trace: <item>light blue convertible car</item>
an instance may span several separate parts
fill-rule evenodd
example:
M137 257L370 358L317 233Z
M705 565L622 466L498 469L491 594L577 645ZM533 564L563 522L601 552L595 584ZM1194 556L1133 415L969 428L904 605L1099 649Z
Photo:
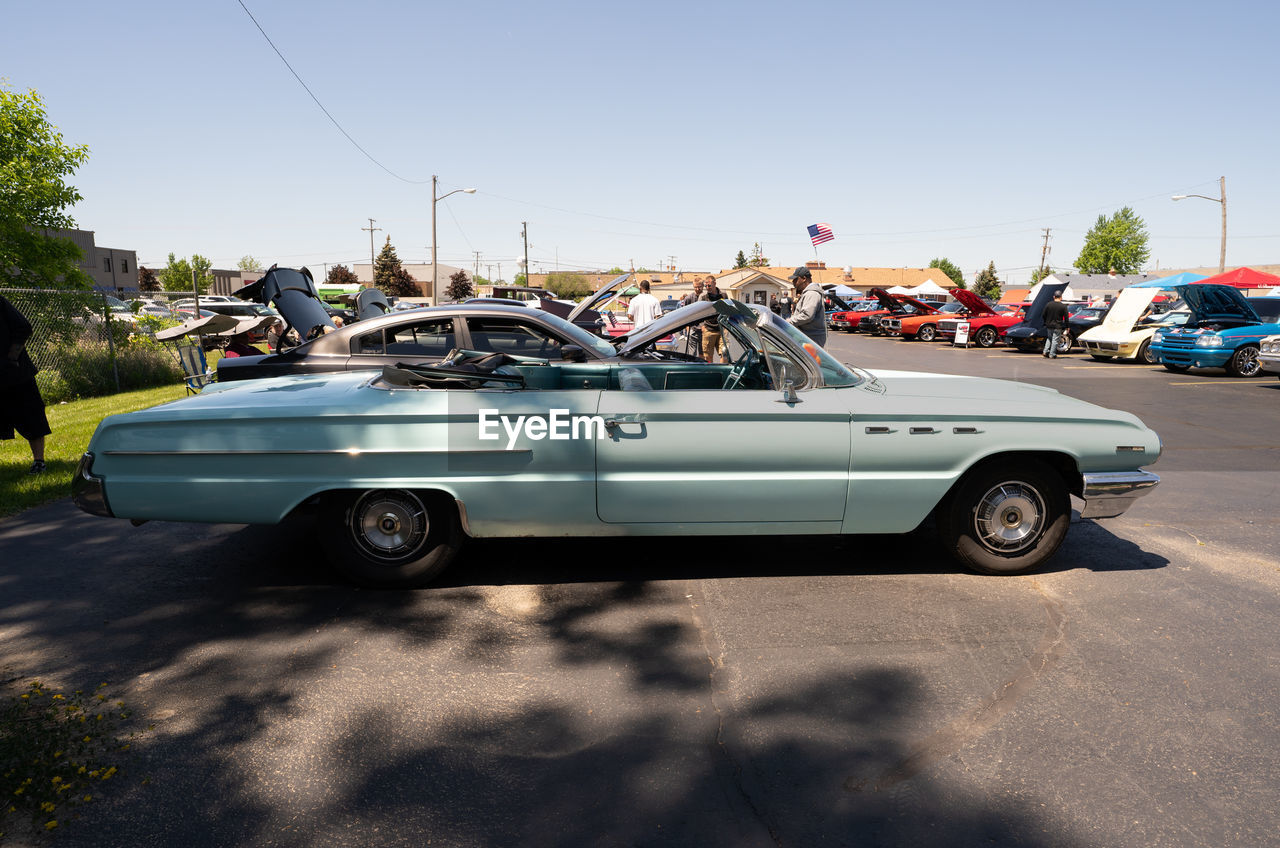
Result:
M549 361L459 350L434 363L401 363L382 370L274 378L212 386L196 397L103 420L83 458L75 482L75 502L93 514L131 519L275 524L303 506L314 509L334 562L349 578L373 586L421 585L455 560L466 537L905 533L932 518L944 545L962 563L984 573L1016 573L1044 564L1064 539L1075 494L1085 518L1115 517L1159 481L1143 469L1161 455L1160 438L1131 413L1104 409L1037 386L976 378L847 368L769 311L725 300L684 306L632 335L612 361ZM725 337L723 362L680 361L654 349L686 340L687 329L717 318Z

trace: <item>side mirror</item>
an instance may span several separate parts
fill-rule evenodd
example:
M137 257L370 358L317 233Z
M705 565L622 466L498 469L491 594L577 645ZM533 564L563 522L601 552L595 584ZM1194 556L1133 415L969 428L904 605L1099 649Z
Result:
M585 352L580 346L574 345L564 345L561 349L561 358L563 361L580 362L585 362L587 358Z
M776 402L792 404L802 402L797 393L794 387L794 381L786 379L783 390L783 397Z

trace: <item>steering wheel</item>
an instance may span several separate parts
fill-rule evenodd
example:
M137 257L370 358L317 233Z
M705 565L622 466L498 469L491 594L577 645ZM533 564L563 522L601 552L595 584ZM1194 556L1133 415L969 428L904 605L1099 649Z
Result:
M735 361L723 385L723 389L728 390L736 389L740 386L748 368L752 366L755 356L755 352L748 347L744 352L742 356Z

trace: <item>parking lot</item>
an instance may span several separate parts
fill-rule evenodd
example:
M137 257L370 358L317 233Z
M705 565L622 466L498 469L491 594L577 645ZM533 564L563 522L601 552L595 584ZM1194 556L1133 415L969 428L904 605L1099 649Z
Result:
M153 729L141 738L125 780L59 834L59 844L208 845L1251 845L1273 843L1280 828L1274 789L1280 779L1280 677L1275 634L1280 626L1280 434L1274 424L1280 381L1063 358L833 334L827 349L858 367L935 371L1022 380L1137 414L1163 437L1162 486L1117 520L1074 520L1065 545L1043 572L1004 579L963 573L921 533L906 537L526 542L472 544L441 587L409 592L360 592L331 577L306 523L261 527L129 523L92 518L65 501L0 522L0 678L40 676L74 686L110 681Z

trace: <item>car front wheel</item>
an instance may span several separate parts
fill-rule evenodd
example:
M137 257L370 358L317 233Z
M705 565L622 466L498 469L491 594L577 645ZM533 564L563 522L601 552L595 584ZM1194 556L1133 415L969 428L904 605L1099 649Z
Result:
M935 325L929 324L925 324L918 329L916 337L919 341L930 342L936 338L937 331Z
M1260 364L1258 360L1259 349L1252 345L1245 345L1236 351L1226 365L1227 372L1234 377L1254 377L1260 373Z
M320 518L326 551L335 567L354 582L376 588L404 588L424 585L440 575L454 559L461 547L463 539L455 507L449 498L441 493L422 493L398 489L378 489L334 494L326 499Z
M1150 365L1155 365L1158 361L1156 355L1152 352L1150 338L1143 341L1135 356L1136 361Z
M996 329L990 326L984 326L978 330L974 338L975 342L979 347L986 348L993 347L996 343L998 336Z
M943 505L938 516L938 529L942 543L950 554L973 571L989 574L1012 574L1024 572L1040 566L1054 554L1064 539L1070 520L1070 498L1065 482L1052 468L1038 459L1015 462L992 462L968 473Z

